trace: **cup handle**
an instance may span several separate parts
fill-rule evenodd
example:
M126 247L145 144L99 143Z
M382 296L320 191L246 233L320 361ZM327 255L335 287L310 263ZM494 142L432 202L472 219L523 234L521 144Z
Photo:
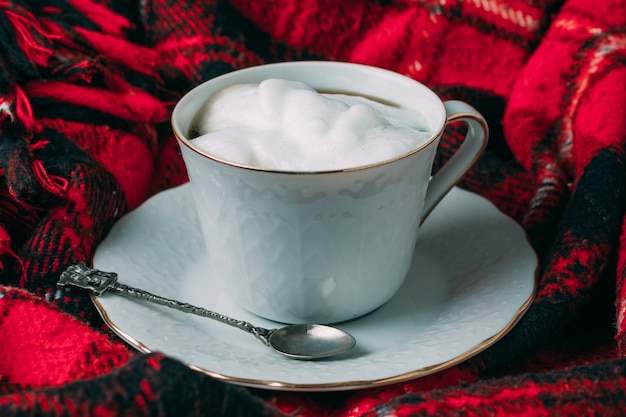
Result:
M443 102L447 115L446 125L456 121L462 121L468 123L468 131L460 147L455 153L431 179L428 186L421 220L422 224L427 217L448 192L457 184L469 169L473 166L485 149L488 141L488 126L482 115L470 105L462 101L453 100Z

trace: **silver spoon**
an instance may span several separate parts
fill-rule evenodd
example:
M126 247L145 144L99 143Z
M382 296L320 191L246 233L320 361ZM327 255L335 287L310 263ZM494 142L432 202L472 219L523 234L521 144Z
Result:
M85 263L81 262L66 269L60 276L58 283L61 287L72 286L87 290L96 296L100 296L106 291L113 291L124 296L154 303L185 312L212 319L240 329L252 334L266 345L271 347L279 353L294 359L311 360L331 357L351 350L356 344L354 337L339 329L325 325L311 324L290 325L279 329L267 329L255 326L248 322L231 318L204 308L155 295L143 290L117 282L117 274L112 272L106 272L87 267Z

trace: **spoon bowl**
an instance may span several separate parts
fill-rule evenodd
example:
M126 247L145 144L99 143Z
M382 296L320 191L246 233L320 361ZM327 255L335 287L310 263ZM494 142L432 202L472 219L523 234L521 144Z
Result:
M334 327L324 325L312 324L298 324L284 327L273 331L269 338L270 346L279 353L294 359L308 360L321 359L341 354L350 350L357 344L354 337L347 333Z

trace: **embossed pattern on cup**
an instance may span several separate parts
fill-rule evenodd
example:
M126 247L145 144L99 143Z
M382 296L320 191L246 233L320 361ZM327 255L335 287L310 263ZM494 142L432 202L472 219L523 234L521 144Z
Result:
M212 267L210 273L226 281L239 304L256 314L276 321L297 322L333 322L351 319L377 308L391 297L403 282L412 256L419 220L415 213L421 212L427 180L434 152L421 152L394 164L373 167L365 171L343 172L301 176L243 170L216 162L191 163L189 172L192 182L201 182L203 186L194 188ZM203 158L193 151L184 151L186 159Z

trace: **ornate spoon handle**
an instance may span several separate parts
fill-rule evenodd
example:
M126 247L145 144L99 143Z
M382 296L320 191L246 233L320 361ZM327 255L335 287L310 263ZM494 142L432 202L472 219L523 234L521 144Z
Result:
M85 263L81 263L68 267L60 276L58 283L60 287L72 286L87 290L98 297L107 291L113 291L119 294L132 298L150 302L177 310L212 319L240 329L252 334L266 345L270 347L269 338L277 329L271 330L255 326L246 321L235 319L200 307L159 296L146 291L117 282L117 274L112 272L106 272L87 267Z

